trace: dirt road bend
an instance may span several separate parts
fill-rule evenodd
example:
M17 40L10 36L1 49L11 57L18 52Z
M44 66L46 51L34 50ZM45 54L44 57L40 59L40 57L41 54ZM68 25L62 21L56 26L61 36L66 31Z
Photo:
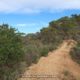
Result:
M22 77L17 80L80 80L80 65L75 62L71 59L70 54L69 54L72 48L75 46L76 42L72 40L65 40L67 41L63 41L63 43L58 47L59 48L51 52L49 52L47 57L41 57L38 63L33 65L29 67L29 70L26 70L22 76Z

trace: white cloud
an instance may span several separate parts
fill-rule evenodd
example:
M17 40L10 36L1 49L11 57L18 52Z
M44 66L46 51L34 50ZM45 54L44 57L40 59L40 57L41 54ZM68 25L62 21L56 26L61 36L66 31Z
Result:
M45 10L51 11L55 10L59 11L58 10L73 9L80 9L80 0L0 0L0 12L7 13L36 13L41 12Z
M13 26L20 27L27 27L40 26L47 26L48 24L44 22L36 23L32 22L34 23L31 22L29 23L22 23L16 24Z
M19 23L21 24L17 24L14 26L21 27L30 27L38 25L37 23Z

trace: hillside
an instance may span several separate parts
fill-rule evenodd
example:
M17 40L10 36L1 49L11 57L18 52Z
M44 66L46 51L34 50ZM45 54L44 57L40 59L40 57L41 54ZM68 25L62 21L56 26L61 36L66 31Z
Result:
M70 54L69 54L71 50L75 45L76 42L72 40L67 40L63 42L55 51L49 52L48 56L46 57L41 57L38 63L33 65L30 67L29 66L29 70L26 70L22 77L19 79L17 80L80 80L80 66L71 59ZM32 78L33 77L35 78Z
M4 24L0 25L0 80L17 80L17 79L21 74L25 74L27 77L27 72L30 76L30 74L36 73L35 77L37 76L39 80L39 77L36 75L40 74L48 77L54 77L54 76L58 78L58 77L63 80L77 80L74 78L78 78L78 80L80 80L78 77L80 72L79 68L80 62L80 15L74 14L76 15L66 16L61 18L53 21L49 22L49 25L40 29L40 31L36 33L27 34L23 33L21 33L14 28L8 25L9 24ZM76 42L77 43L75 46L75 48L73 44ZM51 75L47 75L51 73L53 74ZM27 71L28 67L30 69ZM32 78L28 79L31 80L31 79ZM31 65L34 64L36 65ZM24 79L23 77L22 80ZM25 69L26 67L26 71ZM71 49L72 48L74 49Z

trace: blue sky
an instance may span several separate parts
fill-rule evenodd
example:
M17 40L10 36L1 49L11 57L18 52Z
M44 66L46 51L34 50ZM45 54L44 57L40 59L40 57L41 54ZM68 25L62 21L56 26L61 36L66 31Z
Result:
M41 1L35 0L13 0L15 1L7 0L0 0L0 24L5 23L7 23L12 26L19 30L20 32L29 33L34 33L38 31L43 27L47 27L49 22L53 20L57 19L63 16L70 16L72 14L80 14L80 0L39 0Z

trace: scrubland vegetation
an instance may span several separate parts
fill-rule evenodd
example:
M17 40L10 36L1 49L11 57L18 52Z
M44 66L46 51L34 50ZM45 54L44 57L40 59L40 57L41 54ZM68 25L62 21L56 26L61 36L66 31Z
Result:
M47 56L48 52L53 50L57 48L60 43L64 40L72 39L76 41L77 41L77 46L73 49L72 50L70 54L71 54L72 59L78 62L79 64L80 62L80 15L73 15L69 17L63 17L57 20L50 22L48 27L47 28L43 28L38 32L34 34L30 34L26 35L25 36L17 31L13 28L6 24L4 24L0 25L0 80L16 80L16 78L17 78L19 74L21 74L26 66L28 67L29 66L33 63L37 63L37 62L41 56Z

